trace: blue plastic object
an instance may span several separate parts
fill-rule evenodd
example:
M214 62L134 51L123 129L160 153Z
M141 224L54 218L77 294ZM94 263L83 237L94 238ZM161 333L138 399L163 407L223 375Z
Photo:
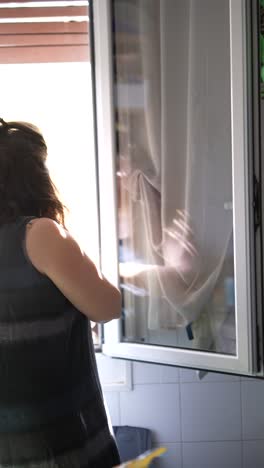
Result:
M128 426L114 426L113 428L116 439L116 441L122 463L135 458L146 451L152 449L151 438L151 432L149 429L129 426Z

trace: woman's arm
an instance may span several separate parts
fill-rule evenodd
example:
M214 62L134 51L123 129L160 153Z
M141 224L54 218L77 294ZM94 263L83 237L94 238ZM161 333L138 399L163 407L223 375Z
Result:
M26 248L28 256L34 267L42 273L48 276L69 301L79 310L94 322L109 321L120 316L121 308L121 296L119 290L112 285L103 277L99 274L94 264L81 250L78 244L71 235L54 221L47 218L40 218L32 221L28 227L26 234Z

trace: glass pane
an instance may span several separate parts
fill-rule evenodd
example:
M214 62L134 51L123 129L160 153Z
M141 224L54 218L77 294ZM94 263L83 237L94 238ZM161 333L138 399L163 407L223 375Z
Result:
M113 0L114 74L116 120L118 216L120 281L123 295L123 316L122 325L123 341L187 348L227 354L236 354L232 192L231 97L230 61L229 0Z

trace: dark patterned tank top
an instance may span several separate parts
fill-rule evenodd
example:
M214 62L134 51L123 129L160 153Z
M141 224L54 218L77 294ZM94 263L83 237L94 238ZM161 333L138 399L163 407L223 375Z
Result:
M50 279L36 270L27 257L24 244L26 225L32 218L21 217L16 222L0 227L0 467L66 467L109 468L119 464L119 458L115 443L109 431L96 365L89 320L82 314L67 300Z

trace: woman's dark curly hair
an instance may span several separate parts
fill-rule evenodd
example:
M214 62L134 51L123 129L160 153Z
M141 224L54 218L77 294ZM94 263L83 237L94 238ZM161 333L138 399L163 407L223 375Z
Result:
M46 165L47 151L47 147L44 139L38 128L31 124L26 122L6 122L0 118L0 224L4 224L15 220L20 216L26 216L47 217L56 221L64 226L64 207L58 197L56 189L51 179Z

